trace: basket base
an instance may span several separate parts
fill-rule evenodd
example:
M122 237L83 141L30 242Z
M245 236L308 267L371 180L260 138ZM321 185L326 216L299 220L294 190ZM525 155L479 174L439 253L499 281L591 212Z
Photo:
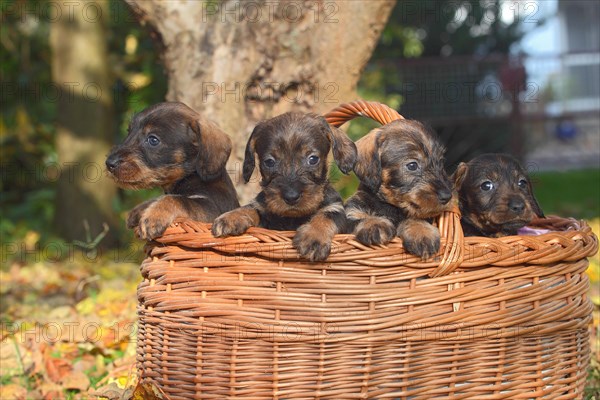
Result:
M189 324L173 314L169 323L164 320L164 314L140 309L140 327L138 347L147 351L138 353L138 367L142 382L149 382L159 387L172 399L370 399L386 398L419 400L444 399L582 399L590 351L588 330L567 331L554 334L482 339L444 340L443 334L436 340L383 340L379 337L340 338L340 332L301 332L299 327L289 327L287 334L270 332L252 324L209 326Z

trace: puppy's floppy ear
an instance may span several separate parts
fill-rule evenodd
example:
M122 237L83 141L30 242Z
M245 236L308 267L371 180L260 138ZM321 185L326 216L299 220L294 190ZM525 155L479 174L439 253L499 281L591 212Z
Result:
M532 209L537 216L541 218L545 218L545 216L536 198L535 198L532 186L531 181L530 179L527 179L530 196L530 204L532 208Z
M458 191L460 190L465 179L468 171L468 166L465 162L461 162L458 166L455 171L452 175L451 180L454 184L454 189Z
M220 175L230 155L232 147L231 138L224 132L213 122L204 118L200 118L191 124L191 128L199 139L199 150L195 163L196 171L201 178L206 181L216 178Z
M261 122L255 126L246 145L243 166L243 177L245 182L248 183L250 179L255 168L256 161L255 158L255 144L257 135L262 131L263 127L263 123Z
M355 166L357 159L357 151L356 146L352 140L347 135L344 131L327 123L324 117L318 117L322 123L327 136L332 146L332 151L334 159L339 168L344 174L348 174Z
M378 189L381 183L381 172L382 174L381 162L379 154L379 147L381 134L381 130L377 128L368 133L356 142L357 152L358 154L357 161L354 167L354 171L361 182L374 191Z

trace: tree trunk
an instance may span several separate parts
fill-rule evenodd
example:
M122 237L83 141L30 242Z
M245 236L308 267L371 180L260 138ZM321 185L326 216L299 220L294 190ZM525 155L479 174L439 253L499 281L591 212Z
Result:
M164 49L163 57L169 80L168 100L183 102L217 122L232 138L235 145L228 167L243 204L256 193L256 185L242 185L241 168L246 141L254 125L259 121L290 110L324 112L339 104L356 99L356 86L362 69L370 56L396 0L327 1L323 0L293 1L238 1L126 0L131 6L141 22L150 24L157 34Z
M88 222L92 240L102 231L104 222L109 225L110 232L101 243L105 246L116 245L118 224L117 217L111 206L116 194L116 186L104 174L104 160L110 149L115 125L106 40L106 25L108 21L108 8L105 0L86 0L75 2L65 0L60 2L61 16L51 23L50 40L52 52L52 74L54 82L61 90L58 108L56 146L61 173L57 188L55 222L56 231L66 240L87 241L84 220Z

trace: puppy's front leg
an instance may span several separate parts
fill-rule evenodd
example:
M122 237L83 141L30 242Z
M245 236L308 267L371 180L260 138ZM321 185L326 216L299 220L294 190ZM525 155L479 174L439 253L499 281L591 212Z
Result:
M190 198L188 196L168 194L141 204L132 210L129 215L127 223L128 227L135 229L136 235L142 239L150 240L162 235L172 222L177 218L189 218L201 221L206 221L208 216L207 212L212 212L213 206L207 200Z
M417 255L425 259L426 259L436 254L440 248L440 233L437 228L425 220L415 219L406 219L398 224L397 235L402 239L405 250L411 254Z
M343 231L346 221L346 217L341 202L328 205L317 212L309 221L298 228L293 240L293 245L301 256L311 261L323 261L328 257L331 251L331 243L335 234Z
M238 236L246 232L249 227L258 226L260 222L259 205L256 201L249 204L227 212L215 219L211 229L213 236L217 237Z

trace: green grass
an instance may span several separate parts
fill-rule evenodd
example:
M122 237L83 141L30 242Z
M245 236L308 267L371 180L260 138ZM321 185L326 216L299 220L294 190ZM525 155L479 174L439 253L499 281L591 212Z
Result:
M600 365L598 361L592 356L591 364L588 376L588 379L584 394L584 400L600 400Z
M592 219L600 216L600 170L595 169L591 170L584 170L560 172L539 172L531 173L531 177L535 194L543 210L546 215L558 215L564 217L573 217L579 219Z

